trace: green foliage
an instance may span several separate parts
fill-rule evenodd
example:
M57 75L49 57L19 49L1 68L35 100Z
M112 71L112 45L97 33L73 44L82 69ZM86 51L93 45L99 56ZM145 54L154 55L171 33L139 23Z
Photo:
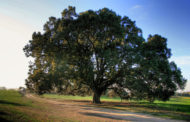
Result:
M156 99L162 100L164 101L169 100L170 96L174 95L176 90L179 89L183 89L185 85L186 81L181 74L181 72L174 62L169 62L168 58L169 59L171 55L171 50L167 48L167 39L160 36L161 35L156 35L152 36L150 35L147 42L143 42L143 43L141 47L139 58L140 56L140 61L135 64L133 72L131 72L131 76L129 76L133 78L128 79L128 82L125 82L126 87L131 91L131 96L129 97L140 99L147 99L151 102L152 102Z
M142 36L142 31L127 16L121 17L114 12L106 8L101 9L97 11L88 10L88 11L77 14L74 7L69 7L62 12L62 18L50 17L48 22L44 26L44 33L36 32L33 33L32 38L24 48L26 56L34 58L34 62L30 64L29 76L26 82L27 88L39 94L54 92L58 92L62 93L75 95L80 94L85 95L85 93L94 94L93 101L95 103L100 103L100 96L109 88L123 89L119 93L127 91L131 96L148 99L152 101L156 98L167 100L178 89L176 87L183 88L185 81L182 77L180 71L173 62L171 65L178 69L176 69L171 71L170 65L168 59L171 55L170 51L167 47L166 39L158 35L150 36L147 42L145 42Z

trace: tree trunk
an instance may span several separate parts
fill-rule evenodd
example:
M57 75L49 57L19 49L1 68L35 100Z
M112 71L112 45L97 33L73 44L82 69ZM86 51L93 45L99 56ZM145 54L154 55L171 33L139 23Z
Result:
M101 104L100 100L101 92L94 91L93 98L93 103L97 104Z

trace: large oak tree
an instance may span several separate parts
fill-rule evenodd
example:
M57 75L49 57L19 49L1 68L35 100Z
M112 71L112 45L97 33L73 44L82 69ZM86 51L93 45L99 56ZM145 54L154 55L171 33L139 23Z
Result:
M28 79L26 80L26 84L29 89L40 94L55 90L58 92L71 93L77 92L82 94L86 93L93 92L93 103L100 103L100 96L109 88L123 88L127 92L138 95L140 91L144 96L152 99L151 95L154 95L150 90L155 89L160 92L159 95L155 95L156 99L163 93L169 98L177 88L175 87L177 86L183 87L186 81L182 79L181 72L175 69L176 72L172 74L168 59L170 57L164 57L168 54L169 55L167 47L163 48L153 39L158 37L156 36L150 38L148 42L145 41L142 36L142 31L135 24L135 23L125 16L121 17L111 10L104 8L97 11L90 10L77 14L74 7L69 7L63 11L61 18L50 17L48 22L44 26L44 32L33 33L32 38L24 48L26 56L34 58L34 61L30 64L29 75ZM170 86L173 92L168 94ZM175 68L177 68L175 64L171 63ZM168 78L162 77L168 74ZM147 85L144 89L142 85ZM161 66L162 62L166 63ZM156 78L152 77L153 74ZM166 89L165 91L162 87Z

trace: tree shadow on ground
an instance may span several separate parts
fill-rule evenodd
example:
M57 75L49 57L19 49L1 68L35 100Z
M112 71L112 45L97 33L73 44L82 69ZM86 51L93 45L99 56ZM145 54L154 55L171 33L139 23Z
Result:
M148 103L144 102L145 103L139 103L129 104L131 105L127 104L118 104L118 105L116 104L111 106L118 107L137 107L141 108L142 107L151 109L160 110L176 111L186 112L190 112L190 105L173 104L157 103L150 103L152 104Z
M133 108L137 110L136 112L139 113L144 113L158 116L163 117L161 116L169 117L175 119L180 119L188 121L190 121L190 113L189 115L190 109L190 105L173 104L157 103L152 103L142 102L140 103L129 103L131 104L125 103L120 103L114 104L106 103L103 105L99 107L101 107L110 109L121 110L124 108L128 108L133 109ZM155 111L152 111L153 110Z
M92 101L88 100L75 100L72 102L78 102L89 103Z
M110 113L118 113L117 110L119 110L119 113L128 111L129 110L134 109L136 110L135 113L143 113L152 115L156 116L170 118L175 119L179 120L177 119L183 120L190 121L190 113L189 115L190 109L190 105L175 104L157 103L149 103L145 102L137 103L117 103L109 102L105 102L102 104L93 106L89 105L82 105L80 106L84 108L83 109L87 110L100 111L107 112L107 109L111 109L114 110ZM97 114L87 113L90 116L100 116L100 115L96 113ZM106 108L105 110L103 109L98 109L95 107L102 108ZM126 107L126 111L125 109ZM107 117L106 115L105 117Z
M7 120L3 118L2 119L0 115L0 122L13 122L8 120Z
M109 114L95 113L81 112L79 113L87 116L92 116L105 118L119 120L124 120L120 118L122 117L118 116L110 116Z
M0 110L0 122L11 122L11 121L4 118L2 117L4 116L8 116L8 114L4 112L1 112Z
M25 106L25 105L13 102L6 101L4 100L0 100L0 104L4 104L17 106Z

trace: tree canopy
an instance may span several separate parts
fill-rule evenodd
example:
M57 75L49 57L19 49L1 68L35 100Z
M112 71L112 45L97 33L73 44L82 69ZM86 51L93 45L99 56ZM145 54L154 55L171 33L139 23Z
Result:
M139 98L152 100L156 99L167 100L178 88L183 89L186 81L181 74L181 72L174 62L169 62L168 58L171 56L171 51L167 47L167 39L164 38L158 35L150 36L146 42L143 38L141 29L136 26L134 21L130 20L127 16L122 17L106 7L97 11L90 10L77 14L74 7L70 6L62 12L62 17L60 18L50 17L44 26L44 33L34 32L32 36L32 40L24 47L24 51L27 57L33 57L34 61L29 65L29 76L26 80L26 84L27 88L39 94L46 93L52 91L69 94L74 94L78 93L83 94L88 94L93 93L93 103L100 103L100 96L108 89L122 89L122 91L126 91L132 97L139 97Z

